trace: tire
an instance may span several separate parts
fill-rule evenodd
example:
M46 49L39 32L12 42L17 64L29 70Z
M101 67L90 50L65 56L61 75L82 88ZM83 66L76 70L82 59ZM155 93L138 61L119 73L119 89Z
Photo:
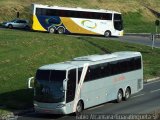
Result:
M49 27L49 33L55 33L55 28L51 27L50 29Z
M58 34L64 34L65 31L63 27L59 27L57 31Z
M131 91L128 87L125 92L125 95L124 100L126 101L130 98L131 92Z
M110 37L111 36L111 32L107 30L106 32L105 30L104 36L106 37Z
M28 30L31 28L27 25L26 27L25 25L25 29Z
M13 25L9 24L8 27L10 29L14 28L13 27Z
M117 94L117 98L116 102L119 103L122 101L123 97L123 95L122 90L119 90Z
M76 114L81 113L83 110L83 105L81 101L79 101L76 107Z

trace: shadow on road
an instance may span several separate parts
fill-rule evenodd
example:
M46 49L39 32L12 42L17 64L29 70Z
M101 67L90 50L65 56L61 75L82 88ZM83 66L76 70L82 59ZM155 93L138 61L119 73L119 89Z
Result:
M23 109L27 109L33 107L33 90L29 89L19 89L21 90L12 91L4 93L1 93L0 96L0 109L5 109L9 110L8 109L12 111L22 110Z

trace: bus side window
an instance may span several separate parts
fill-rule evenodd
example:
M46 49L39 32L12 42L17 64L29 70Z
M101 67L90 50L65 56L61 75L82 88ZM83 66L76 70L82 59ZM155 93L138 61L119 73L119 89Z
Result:
M76 82L76 69L73 69L69 71L68 76L67 89L67 94L66 101L67 103L73 101L75 96Z
M84 82L89 81L90 81L91 77L90 79L90 68L89 66L85 77Z
M79 83L82 72L82 68L78 68L78 83Z
M141 59L142 58L139 57L135 58L135 69L141 69L142 65L141 67Z

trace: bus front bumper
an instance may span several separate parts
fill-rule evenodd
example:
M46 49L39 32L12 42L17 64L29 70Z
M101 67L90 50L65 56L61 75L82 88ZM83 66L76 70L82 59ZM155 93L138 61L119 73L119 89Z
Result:
M35 112L39 113L48 114L68 114L66 112L66 108L65 104L59 103L46 103L34 102L34 106Z

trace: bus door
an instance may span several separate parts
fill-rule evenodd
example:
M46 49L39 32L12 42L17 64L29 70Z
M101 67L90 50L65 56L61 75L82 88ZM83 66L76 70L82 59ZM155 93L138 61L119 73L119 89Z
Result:
M67 89L66 99L66 103L68 103L74 100L75 96L76 84L76 72L77 74L76 69L71 69L73 70L69 70L68 73Z

